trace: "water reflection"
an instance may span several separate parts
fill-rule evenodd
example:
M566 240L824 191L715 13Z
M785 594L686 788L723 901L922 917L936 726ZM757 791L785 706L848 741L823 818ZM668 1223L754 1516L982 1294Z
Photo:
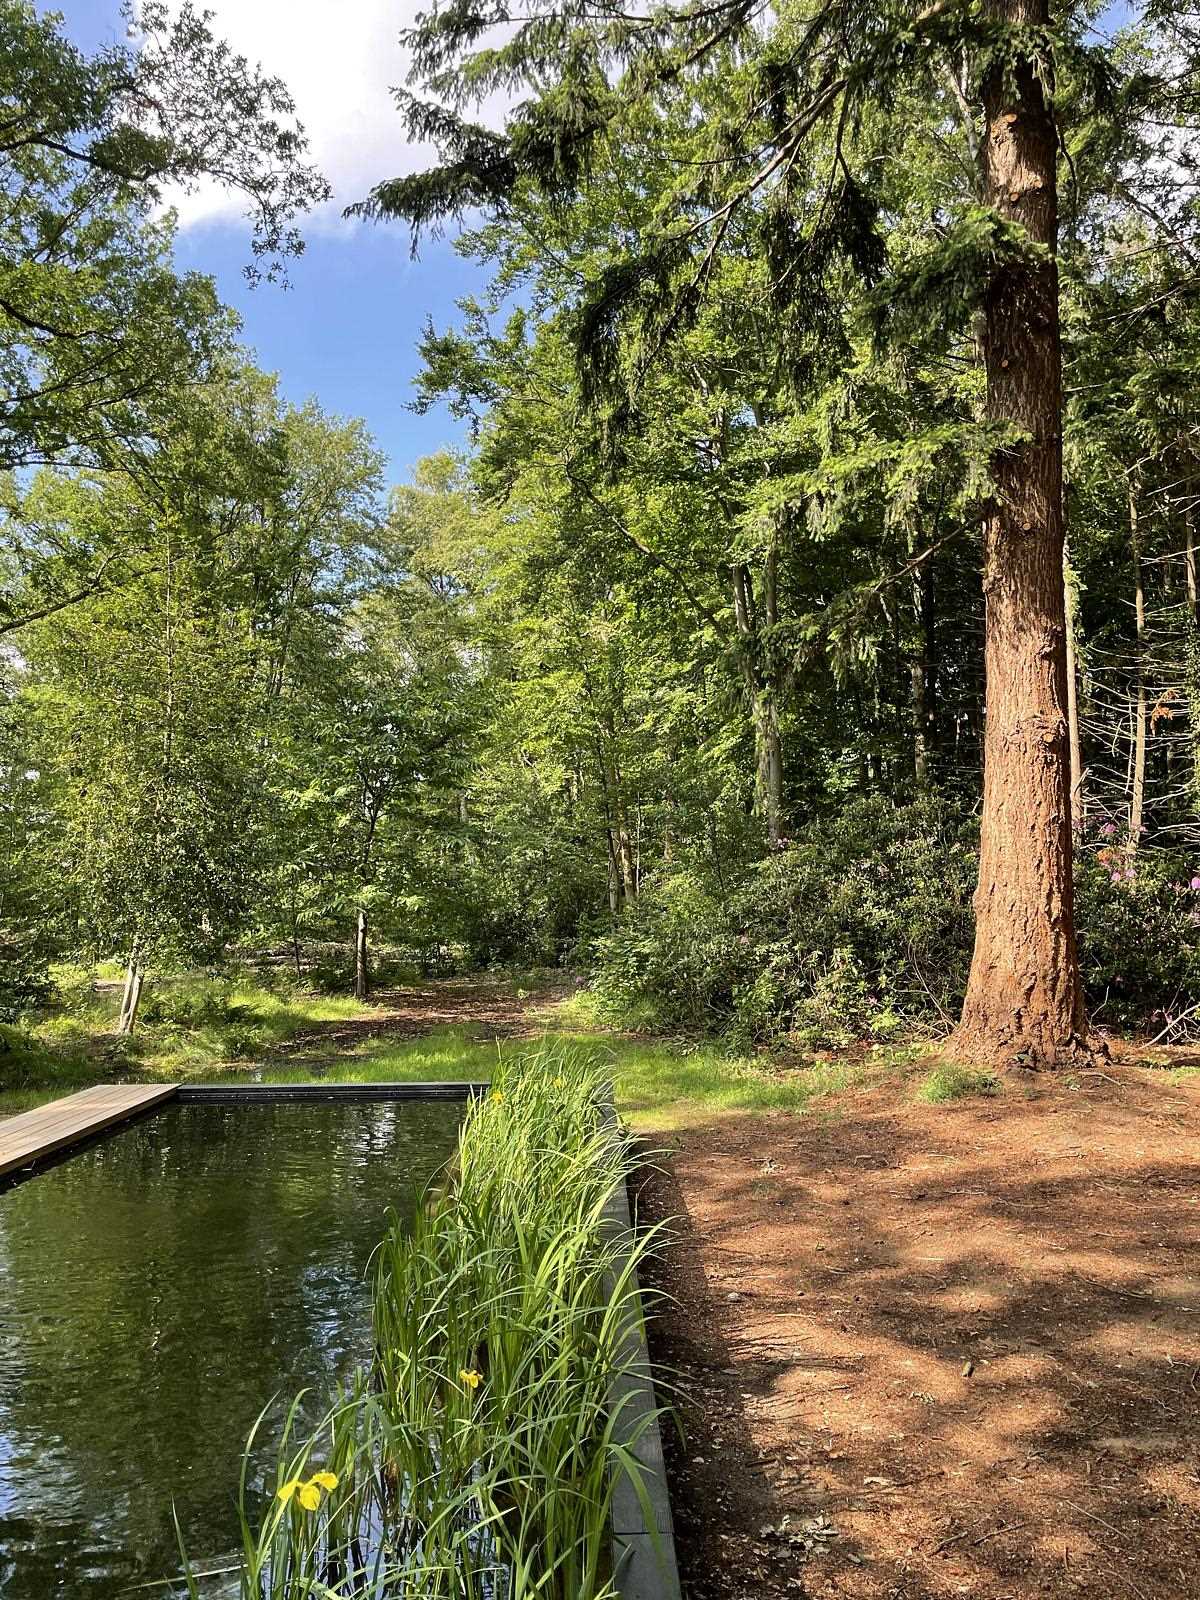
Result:
M451 1152L460 1112L455 1104L301 1103L178 1106L139 1123L0 1196L0 1595L5 1600L102 1600L178 1568L170 1505L175 1501L194 1556L220 1566L234 1548L236 1491L242 1442L266 1399L312 1385L321 1395L368 1347L368 1300L363 1272L393 1208L402 1214Z

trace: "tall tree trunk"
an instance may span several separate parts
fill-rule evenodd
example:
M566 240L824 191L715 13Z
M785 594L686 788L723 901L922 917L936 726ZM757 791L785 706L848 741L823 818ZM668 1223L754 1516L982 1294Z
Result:
M597 732L594 743L604 811L609 867L609 890L610 910L614 920L621 906L632 905L636 892L632 876L633 862L620 787L619 770L605 747L603 737ZM610 746L614 742L610 725Z
M126 1037L133 1033L136 1023L144 981L144 970L140 965L136 950L130 956L126 971L125 981L118 1025L118 1035Z
M913 766L916 785L920 789L926 788L929 780L928 753L926 738L926 719L925 688L926 676L922 654L913 658L910 664L913 710Z
M770 845L777 848L783 841L783 771L782 748L775 697L769 690L757 691L753 703L753 712L758 758L758 773L757 780L760 803Z
M1063 553L1061 366L1057 263L1056 129L1042 86L1030 62L999 50L984 83L986 134L983 156L987 204L1047 251L1044 259L1011 261L995 270L985 298L987 417L1019 429L1020 439L997 453L992 466L997 490L985 523L985 663L987 686L980 875L975 899L976 941L962 1016L949 1048L960 1059L1049 1069L1090 1056L1075 938L1070 817ZM1018 31L1017 48L1034 48L1035 39L1018 36L1049 24L1049 0L989 0L990 19Z
M636 901L638 893L638 884L633 845L623 798L618 796L618 821L617 834L618 856L624 903L628 906Z
M621 904L621 890L620 873L613 828L607 827L606 832L608 851L608 894L610 914L610 920L615 924L618 918Z
M756 806L764 821L771 846L776 848L783 838L783 756L774 686L765 678L755 657L761 649L751 583L746 568L739 564L732 567L732 592L740 662L754 732L756 756ZM768 622L776 611L774 556L768 564L766 605Z
M355 942L355 960L354 997L361 1002L368 998L370 989L369 952L368 943L368 920L366 910L360 907L357 916Z
M1185 572L1190 624L1195 628L1200 629L1200 578L1198 578L1198 568L1193 505L1189 500L1185 505L1184 513L1185 535Z
M762 675L765 681L763 713L764 773L768 835L770 845L778 847L783 843L786 824L784 813L784 761L779 719L780 674L775 664L778 659L778 646L773 640L779 617L779 530L777 521L773 526L772 536L764 566L763 590L764 616L767 637L758 641L765 654Z
M624 906L630 906L637 900L638 882L623 777L618 757L617 723L610 707L605 713L602 724L607 741L602 735L596 739L597 755L606 798L605 807L609 820L610 850L614 850Z
M917 649L910 665L912 695L914 775L918 788L926 787L931 777L931 767L937 744L937 690L936 637L933 574L930 561L925 561L918 569L913 581L913 600L916 624Z
M1081 837L1086 823L1086 772L1082 764L1082 750L1079 715L1078 684L1078 667L1075 636L1076 624L1074 593L1070 569L1069 556L1064 546L1063 577L1066 630L1068 716L1071 790L1071 818L1073 835L1077 838Z
M362 787L362 812L366 827L360 850L358 870L358 884L360 893L364 893L371 879L371 867L374 842L387 797L386 786L373 782L369 774L360 767ZM354 995L357 1000L366 1001L370 991L370 977L368 935L368 919L365 907L360 905L356 917Z
M1136 653L1136 674L1133 751L1130 796L1128 854L1136 853L1144 824L1146 776L1148 707L1145 661L1146 614L1144 581L1141 558L1138 493L1139 485L1135 475L1131 475L1128 482L1128 497L1131 546L1135 591Z

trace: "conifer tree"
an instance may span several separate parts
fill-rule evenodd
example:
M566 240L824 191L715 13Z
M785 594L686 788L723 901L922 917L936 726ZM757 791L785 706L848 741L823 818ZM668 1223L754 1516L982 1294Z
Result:
M1073 917L1062 561L1062 389L1057 262L1057 129L1054 106L1055 48L1083 57L1070 16L1052 27L1048 0L935 0L922 7L841 0L771 9L746 0L658 8L643 15L590 0L515 9L448 4L431 13L408 35L416 81L437 99L404 98L410 132L439 146L441 162L429 172L379 185L360 209L371 216L407 218L417 236L474 206L501 218L532 189L559 206L585 194L597 154L616 145L640 149L671 170L654 217L583 272L573 327L584 392L615 434L636 428L639 390L667 347L693 322L739 217L754 213L772 264L781 332L797 357L832 314L840 262L870 284L886 274L878 159L896 134L895 111L924 99L947 121L956 117L978 168L976 193L933 229L927 249L880 290L881 323L902 340L921 318L945 319L948 304L980 323L991 483L984 511L988 703L977 948L955 1053L981 1061L1054 1068L1089 1055ZM490 91L529 90L499 133L464 115ZM679 138L670 116L685 103L691 138Z

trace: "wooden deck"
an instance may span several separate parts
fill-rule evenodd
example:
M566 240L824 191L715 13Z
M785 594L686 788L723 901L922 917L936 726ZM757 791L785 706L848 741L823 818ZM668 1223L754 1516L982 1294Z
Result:
M178 1093L175 1085L112 1085L94 1086L21 1114L0 1121L0 1175L16 1170L174 1097Z

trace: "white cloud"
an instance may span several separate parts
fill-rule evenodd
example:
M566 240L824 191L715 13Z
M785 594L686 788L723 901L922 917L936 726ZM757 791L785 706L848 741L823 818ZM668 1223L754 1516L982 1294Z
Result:
M309 138L310 156L333 186L333 200L307 221L306 227L349 227L340 220L343 207L365 196L376 181L416 170L428 159L429 149L409 144L390 88L403 83L408 65L398 37L428 0L231 0L206 0L214 16L214 31L250 60L287 83ZM242 216L245 200L209 181L189 193L173 192L164 198L177 209L182 227Z

